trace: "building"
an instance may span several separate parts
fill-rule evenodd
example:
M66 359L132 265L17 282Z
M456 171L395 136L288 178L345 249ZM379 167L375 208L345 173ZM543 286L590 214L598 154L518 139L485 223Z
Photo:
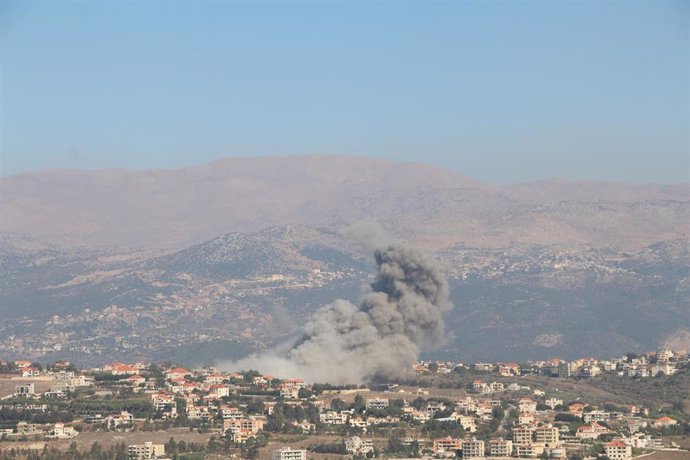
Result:
M667 416L664 416L657 419L653 422L653 426L658 429L668 427L675 426L678 422L672 418Z
M380 398L374 398L372 399L367 399L365 405L366 409L379 409L379 410L387 408L389 405L389 401L388 399Z
M532 428L525 426L519 426L514 428L513 427L512 436L512 441L516 444L528 444L532 442L532 435L533 431Z
M544 451L544 446L541 444L533 444L529 444L515 445L515 453L517 457L526 458L533 458L538 457L542 455Z
M534 429L535 441L537 443L543 443L547 447L556 447L559 442L559 431L556 427L550 426L542 426Z
M467 440L463 442L462 449L463 459L472 458L485 457L485 446L484 441L473 439L471 440Z
M454 452L462 449L463 444L463 440L454 438L448 436L448 437L437 439L433 441L433 452L436 454L448 452Z
M605 427L593 421L590 424L581 426L577 429L576 433L576 437L582 439L596 439L601 435L609 433L609 430Z
M145 442L144 444L138 445L128 445L128 456L130 460L145 460L154 459L161 456L165 454L165 444L154 444L151 442Z
M35 395L35 390L34 383L27 383L25 384L15 385L14 397L29 397Z
M78 435L78 433L75 428L67 426L59 422L54 424L53 429L48 433L47 437L51 438L60 439L66 439L71 438Z
M177 368L173 368L165 372L165 378L169 380L179 379L183 379L187 376L191 376L193 374L188 370L184 368L178 367Z
M292 449L289 447L285 447L274 451L273 456L273 460L307 460L307 451L302 449Z
M601 422L607 422L611 417L611 413L599 410L594 410L589 412L585 412L583 415L583 419L586 424L592 421Z
M498 439L494 439L489 441L489 453L491 457L511 457L513 449L513 445L512 441L508 440Z
M348 452L353 454L357 454L364 455L374 450L373 440L369 439L363 439L357 436L354 436L345 440L345 447Z
M532 413L536 411L536 409L537 403L533 400L529 398L523 398L519 401L518 405L520 412L528 413Z
M605 445L606 456L612 460L627 460L632 458L632 448L630 445L626 444L619 440L615 440Z

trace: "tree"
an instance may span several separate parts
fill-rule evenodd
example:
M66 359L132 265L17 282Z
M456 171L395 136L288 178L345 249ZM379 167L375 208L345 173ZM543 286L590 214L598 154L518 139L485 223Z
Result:
M336 398L331 401L331 408L335 411L341 411L346 409L347 407L346 403L341 399L340 398Z
M357 394L354 399L354 403L353 406L356 412L361 414L364 410L366 406L365 401L362 395L361 394Z

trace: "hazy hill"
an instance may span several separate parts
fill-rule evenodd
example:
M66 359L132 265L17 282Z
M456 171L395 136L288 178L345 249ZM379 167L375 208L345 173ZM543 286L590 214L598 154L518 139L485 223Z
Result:
M10 320L0 325L0 356L59 356L96 364L116 358L167 359L173 356L222 356L224 352L243 353L275 343L298 331L315 309L340 297L356 301L371 269L371 257L331 230L285 224L252 233L230 233L178 251L123 253L91 250L28 249L7 244L0 247L0 316ZM657 243L631 253L586 247L528 246L494 250L454 246L435 253L448 264L455 309L447 315L448 343L428 356L463 360L598 356L653 349L668 341L684 346L690 345L690 256L686 240Z
M690 188L686 185L636 185L555 180L504 187L490 186L432 166L345 156L295 156L291 157L228 158L208 164L176 170L156 170L140 171L108 170L89 171L55 170L23 174L0 179L0 231L39 238L95 245L140 248L182 248L230 232L253 232L267 227L289 223L338 228L363 219L377 219L404 238L434 249L460 244L470 247L492 248L536 244L584 244L634 250L659 241L687 238L690 215Z

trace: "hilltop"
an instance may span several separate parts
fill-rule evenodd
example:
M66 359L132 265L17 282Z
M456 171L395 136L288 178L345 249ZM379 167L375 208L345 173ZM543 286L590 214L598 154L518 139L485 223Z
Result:
M353 156L302 156L249 158L227 158L207 164L175 170L130 171L126 170L48 170L0 178L0 231L36 240L64 244L152 249L181 249L230 232L255 232L265 228L289 223L336 229L361 220L377 219L402 238L434 250L460 244L468 247L492 249L526 245L587 245L633 251L660 241L687 239L690 210L690 187L686 185L639 185L598 182L580 182L561 179L507 186L493 186L425 164L391 162Z

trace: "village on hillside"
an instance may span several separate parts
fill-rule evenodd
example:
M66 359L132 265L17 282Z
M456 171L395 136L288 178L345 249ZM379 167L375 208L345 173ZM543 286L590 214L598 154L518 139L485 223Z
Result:
M586 358L573 361L556 360L522 363L495 363L419 362L402 373L399 381L343 386L305 382L298 376L279 378L254 371L224 372L214 368L188 369L173 365L110 362L99 368L79 369L67 361L58 361L46 366L26 360L0 361L0 458L60 458L173 459L236 458L286 460L357 458L531 458L625 460L641 456L668 454L690 459L688 386L674 381L690 371L687 352L662 351L605 360ZM670 388L678 384L685 400L666 399L660 388L654 401L649 394L620 395L607 389L618 384L634 388L647 382Z

